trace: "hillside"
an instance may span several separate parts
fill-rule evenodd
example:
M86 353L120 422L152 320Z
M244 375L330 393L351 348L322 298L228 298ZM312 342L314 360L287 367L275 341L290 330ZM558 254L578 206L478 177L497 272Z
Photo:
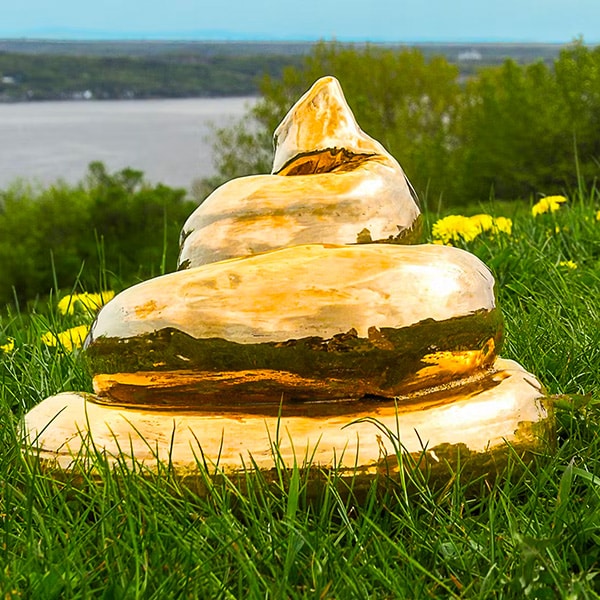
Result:
M60 100L65 99L115 99L252 95L258 93L260 78L266 74L278 78L286 66L298 67L315 46L310 42L221 42L159 41L91 41L9 40L0 40L0 101ZM416 44L427 58L439 54L459 65L462 76L472 75L480 67L498 64L509 58L523 64L536 61L552 62L563 46L556 44ZM404 49L411 46L399 43L373 46Z

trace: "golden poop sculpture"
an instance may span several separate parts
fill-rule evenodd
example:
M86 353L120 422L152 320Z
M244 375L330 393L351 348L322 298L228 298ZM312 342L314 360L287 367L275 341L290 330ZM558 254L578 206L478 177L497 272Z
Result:
M227 473L249 466L265 470L273 467L272 442L287 466L309 457L315 466L375 470L394 454L394 436L406 452L425 452L431 460L440 461L459 448L471 456L489 456L509 443L518 451L536 449L549 421L538 380L516 363L497 357L502 341L502 320L490 271L478 258L457 248L417 244L421 215L400 165L381 145L360 130L334 77L321 78L294 106L276 130L273 174L234 179L213 192L182 227L179 271L141 283L116 296L101 310L86 342L85 355L93 375L94 393L64 393L48 398L25 416L24 426L29 444L43 457L69 468L75 456L101 450L109 460L132 456L148 465L166 459L182 471L195 468L199 461L217 464Z

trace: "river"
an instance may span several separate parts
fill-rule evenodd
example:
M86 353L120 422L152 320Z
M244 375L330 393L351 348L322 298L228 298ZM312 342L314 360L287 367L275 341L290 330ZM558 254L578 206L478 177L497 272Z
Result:
M109 171L130 167L143 171L148 182L188 188L194 179L212 175L215 171L210 140L211 125L222 126L231 124L245 113L255 98L203 98L153 100L41 102L0 104L0 190L20 178L46 185L61 179L69 183L79 182L87 171L87 165L93 161L103 161Z

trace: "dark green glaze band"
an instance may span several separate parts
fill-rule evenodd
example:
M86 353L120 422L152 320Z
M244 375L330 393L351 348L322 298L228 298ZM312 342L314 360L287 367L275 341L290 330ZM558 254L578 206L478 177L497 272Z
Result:
M174 328L167 328L138 337L124 339L100 337L92 341L85 351L91 374L167 372L197 372L210 373L256 371L269 371L287 373L306 379L306 385L294 385L291 392L283 386L278 392L276 379L272 382L273 390L262 381L256 390L257 381L245 385L248 395L260 397L260 386L265 396L275 395L279 400L284 391L294 399L303 400L318 398L326 399L347 398L350 390L355 388L360 397L369 396L392 397L413 392L420 388L447 384L454 376L443 369L432 369L428 377L416 378L415 373L433 364L423 358L437 352L480 351L490 347L489 340L493 338L494 344L482 367L489 367L500 348L502 337L502 318L499 310L495 309L444 321L425 320L406 328L370 328L368 338L360 338L354 329L327 339L316 337L285 341L242 344L218 338L196 339ZM216 384L206 380L206 393ZM240 384L236 382L240 392L244 392Z

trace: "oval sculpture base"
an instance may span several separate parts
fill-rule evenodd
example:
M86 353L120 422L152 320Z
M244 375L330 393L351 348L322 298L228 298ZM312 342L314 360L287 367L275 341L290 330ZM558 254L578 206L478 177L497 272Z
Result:
M488 388L451 390L439 395L438 402L422 397L408 404L386 401L361 401L349 416L347 408L336 415L329 407L319 416L319 404L313 404L310 416L276 416L247 413L147 410L109 406L95 402L92 394L67 392L50 397L29 412L24 419L24 432L30 451L39 453L39 458L59 468L71 469L82 459L86 465L100 453L111 464L132 460L154 470L160 461L167 462L180 474L187 475L205 465L221 473L232 474L250 469L269 470L274 468L274 444L278 459L287 469L295 466L335 469L340 473L358 472L370 476L397 468L396 449L413 454L425 453L433 462L448 461L447 447L461 447L472 457L508 451L507 443L520 454L544 448L552 423L539 382L514 361L499 358L490 371Z

